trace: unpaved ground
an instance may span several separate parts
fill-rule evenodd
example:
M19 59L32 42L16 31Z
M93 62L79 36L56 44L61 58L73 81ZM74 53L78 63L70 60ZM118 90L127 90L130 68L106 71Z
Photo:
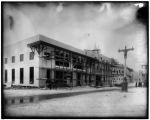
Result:
M99 92L95 93L85 94L69 97L61 98L46 100L36 103L21 105L7 106L5 115L14 116L22 116L20 117L27 116L45 117L58 116L56 117L61 116L59 117L65 116L65 117L69 116L88 117L92 116L103 117L119 117L117 116L126 117L138 117L145 116L146 112L147 105L146 92L146 88L133 88L128 90L130 91L127 93L119 91Z

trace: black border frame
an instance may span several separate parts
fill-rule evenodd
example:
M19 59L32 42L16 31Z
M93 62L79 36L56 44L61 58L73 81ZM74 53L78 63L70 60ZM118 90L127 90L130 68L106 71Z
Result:
M95 4L103 2L118 3L129 3L133 2L136 3L141 2L145 2L148 6L148 17L149 15L149 1L1 1L1 113L2 119L148 119L149 117L149 17L148 20L146 29L147 31L147 65L148 63L147 74L147 105L146 116L144 117L122 117L124 116L118 117L94 117L96 116L86 117L83 116L79 117L73 116L69 117L67 116L59 117L61 116L55 117L57 116L45 117L39 117L35 116L29 117L31 116L25 117L15 117L5 116L4 99L3 100L4 96L3 89L4 89L3 84L3 71L4 65L3 52L3 48L4 40L3 42L4 34L3 36L4 29L3 20L4 22L3 17L4 13L3 8L4 3L51 3L49 2L56 3L63 2L80 3L84 3L88 2L89 3L93 3Z

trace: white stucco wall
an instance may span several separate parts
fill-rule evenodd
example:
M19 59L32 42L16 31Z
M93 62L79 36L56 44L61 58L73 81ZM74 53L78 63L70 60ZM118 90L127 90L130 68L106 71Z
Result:
M29 59L31 50L28 46L27 48L27 44L31 42L35 41L39 38L34 37L34 39L32 38L27 39L8 46L4 46L3 55L3 61L6 57L8 60L7 64L4 63L5 61L3 63L4 65L4 70L7 70L8 72L8 77L7 82L8 80L7 84L11 84L12 82L12 69L15 69L15 81L14 85L29 86L39 86L38 77L39 79L39 57L37 53L38 52L35 52L34 59L32 60ZM29 69L30 67L34 67L34 84L30 84L29 81ZM24 83L22 84L20 84L20 68L24 68ZM22 61L20 61L20 54L24 54L24 60ZM15 56L15 63L12 63L12 56ZM4 78L3 82L5 80ZM5 75L4 73L3 75ZM5 76L4 77L5 79Z

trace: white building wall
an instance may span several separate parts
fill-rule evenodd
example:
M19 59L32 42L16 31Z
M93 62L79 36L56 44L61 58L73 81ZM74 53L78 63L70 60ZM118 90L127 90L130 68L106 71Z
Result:
M35 52L34 59L32 60L29 59L30 54L31 50L27 45L29 42L35 41L35 39L29 39L27 40L23 40L25 41L18 42L15 44L10 45L8 46L4 46L4 56L3 58L7 58L8 60L7 64L4 63L5 61L3 63L4 65L4 70L6 69L8 72L7 76L8 78L8 82L5 84L12 84L12 69L15 69L15 81L14 85L29 86L37 86L38 88L39 84L39 80L38 82L39 74L39 57L37 53L38 52ZM34 84L30 84L29 81L29 67L34 67ZM20 84L20 68L24 68L24 83L22 84ZM20 61L20 54L24 54L24 60L22 61ZM15 56L15 63L12 63L12 56ZM5 76L5 72L3 75ZM3 82L5 80L4 78ZM6 59L2 59L4 60Z

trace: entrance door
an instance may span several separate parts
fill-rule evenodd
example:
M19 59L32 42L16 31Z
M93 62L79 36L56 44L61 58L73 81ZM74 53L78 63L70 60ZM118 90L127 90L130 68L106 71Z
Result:
M50 80L50 69L47 69L47 80Z
M100 80L100 76L96 76L96 86L99 86Z
M102 76L100 76L100 78L99 85L102 86L103 86L102 80Z
M81 73L77 73L77 86L81 86Z
M12 69L12 84L15 83L15 69Z
M50 75L50 69L47 69L46 78L47 76L46 83L46 87L50 88L51 90L51 86Z
M24 68L20 68L20 84L23 84L24 82Z

